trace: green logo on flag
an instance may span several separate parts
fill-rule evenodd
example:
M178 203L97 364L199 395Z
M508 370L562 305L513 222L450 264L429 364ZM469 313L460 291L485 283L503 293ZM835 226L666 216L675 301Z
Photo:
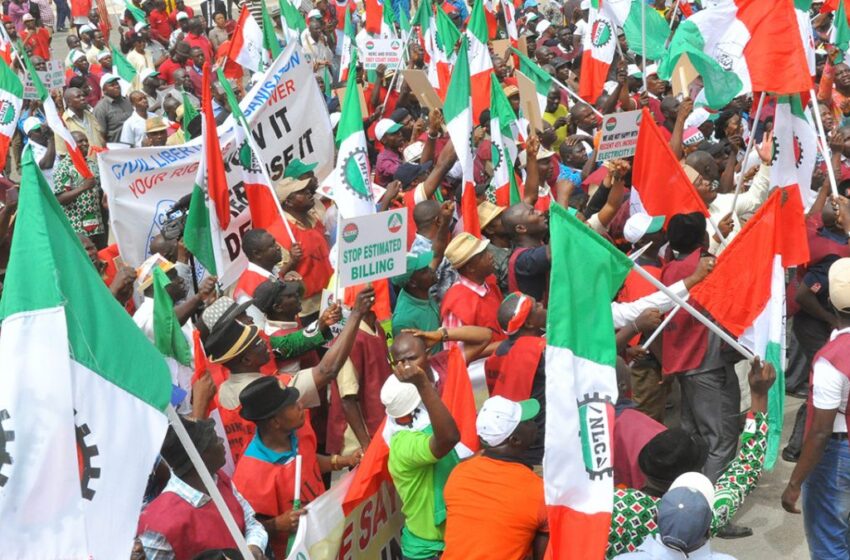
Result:
M591 36L592 45L595 47L602 47L608 44L612 37L612 31L610 23L607 20L601 19L594 22L592 29Z
M4 126L9 124L14 121L16 114L15 108L10 102L6 100L2 100L0 103L0 125Z
M601 397L597 392L592 395L586 394L582 400L578 402L580 435L582 446L582 454L586 471L590 479L601 479L613 476L612 450L613 446L613 435L612 431L614 416L613 407L608 397Z
M397 233L401 229L402 225L402 221L400 215L396 213L390 215L388 221L387 226L390 233Z
M357 238L359 234L359 230L356 224L350 223L344 227L342 232L342 236L345 241L349 243L354 242Z
M355 149L346 157L343 168L344 176L343 178L344 186L357 197L366 200L371 200L372 196L368 178L369 172L368 154L365 149L360 148Z
M10 429L9 425L10 415L6 409L0 410L0 489L8 482L8 477L2 473L2 468L7 465L11 465L13 461L9 445L15 439L15 435L14 431ZM5 425L2 422L7 421Z
M605 123L605 127L606 131L613 131L617 124L617 121L615 117L611 117L607 119Z
M372 41L367 41L365 44L365 48L369 50L373 50L375 47L375 43Z

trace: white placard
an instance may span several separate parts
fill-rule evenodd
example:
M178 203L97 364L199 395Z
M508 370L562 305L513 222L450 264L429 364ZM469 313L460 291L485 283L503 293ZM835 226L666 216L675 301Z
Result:
M365 283L402 274L406 271L407 235L406 222L407 214L405 209L399 209L342 220L339 233L340 255L338 266L341 286L346 287Z

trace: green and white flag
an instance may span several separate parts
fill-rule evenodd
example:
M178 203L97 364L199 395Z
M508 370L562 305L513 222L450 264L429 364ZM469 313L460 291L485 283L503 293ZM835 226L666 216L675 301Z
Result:
M164 359L109 291L90 261L29 150L25 150L18 215L0 308L0 387L0 505L2 556L12 558L129 558L146 485L167 429L166 411L172 391L171 377Z
M261 11L263 42L263 47L271 54L271 60L276 59L282 51L278 37L275 30L275 27L269 14L265 0L261 0Z
M633 263L621 252L559 205L551 205L551 251L550 300L560 302L558 310L550 309L547 320L546 375L547 414L543 463L545 498L549 513L550 543L556 556L567 558L602 558L607 546L613 500L613 452L614 406L618 393L615 369L617 353L611 304ZM576 273L579 269L582 273L580 282Z
M840 55L837 57L836 62L843 62L846 57L846 53L850 47L850 23L848 23L846 0L839 0L837 8L834 15L830 36L830 42L840 51Z
M458 214L460 218L459 228L480 238L480 227L478 218L473 169L473 145L472 141L473 125L473 116L469 58L468 35L465 34L462 39L449 85L443 110L449 135L456 150L458 161L462 169L462 185L461 204Z
M494 192L500 189L509 188L511 205L521 202L521 198L518 188L514 171L514 165L517 155L516 138L514 131L517 120L508 100L503 91L496 75L491 73L491 118L490 122L492 157L494 171L490 187Z
M212 275L217 275L219 270L225 270L221 259L221 233L218 220L215 214L215 207L210 202L207 191L203 187L206 182L206 169L205 158L201 157L190 201L184 232L183 240L186 247L200 264Z
M199 113L191 101L186 91L182 91L182 98L183 114L181 127L184 132L187 141L192 138L189 128L190 123L199 115Z
M113 70L120 78L129 83L133 82L137 76L137 72L135 68L119 50L110 44L110 48L113 60Z
M324 183L332 186L332 196L342 217L348 218L375 213L375 204L371 187L371 171L368 154L368 145L363 126L363 118L356 83L357 52L353 49L349 68L342 114L337 131L336 140L338 151L336 166Z
M534 82L537 97L541 114L545 112L548 94L554 84L552 77L549 73L544 70L535 62L515 48L511 48L512 52L518 56L520 64L519 69L523 74Z
M287 44L293 41L299 42L301 33L307 28L304 18L300 11L288 0L279 0L280 15L284 39Z
M779 96L774 119L773 157L770 173L770 183L772 187L783 187L798 184L804 207L807 211L811 207L817 197L817 192L811 189L811 181L817 158L817 132L808 117L799 95Z
M642 56L644 55L644 49L643 40L645 35L646 45L646 58L650 60L658 60L665 54L665 43L670 33L670 29L666 20L644 0L632 0L625 3L626 9L620 21L630 50Z
M153 325L154 343L156 347L163 355L174 359L181 364L192 367L193 363L191 350L185 336L182 331L174 309L174 303L166 288L172 282L159 266L152 269L154 294Z

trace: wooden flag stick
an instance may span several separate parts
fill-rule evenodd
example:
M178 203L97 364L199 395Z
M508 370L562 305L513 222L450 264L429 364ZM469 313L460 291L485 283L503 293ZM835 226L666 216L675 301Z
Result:
M755 131L759 120L766 96L767 96L766 92L762 92L757 107L749 140L747 144L740 174L738 178L731 207L733 215L737 218L736 203L741 190L746 169L745 168L753 145L755 141Z
M221 516L239 551L246 560L252 560L254 557L250 550L243 534L239 529L231 512L225 503L223 498L211 475L173 406L169 404L166 410L166 414L179 440L184 447L196 471L199 475L208 493Z

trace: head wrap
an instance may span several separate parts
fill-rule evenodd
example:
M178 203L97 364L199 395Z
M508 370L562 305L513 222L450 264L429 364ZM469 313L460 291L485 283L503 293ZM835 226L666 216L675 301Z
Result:
M513 313L507 325L506 332L509 336L515 334L524 325L534 306L534 300L528 296L519 292L512 292L503 300L506 302L511 299L518 299Z

